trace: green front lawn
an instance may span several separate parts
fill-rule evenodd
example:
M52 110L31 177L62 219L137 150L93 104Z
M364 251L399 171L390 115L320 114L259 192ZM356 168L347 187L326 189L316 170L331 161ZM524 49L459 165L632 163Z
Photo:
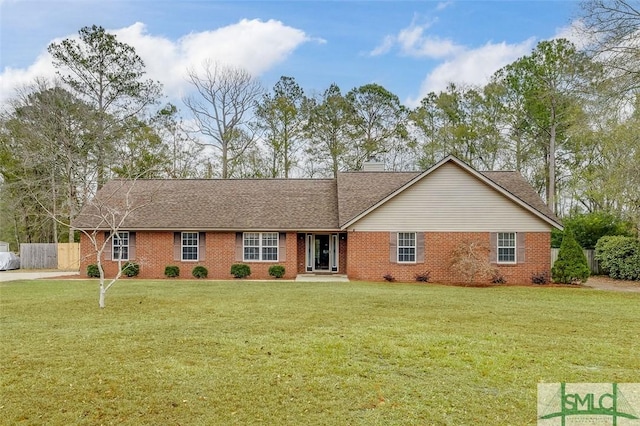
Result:
M573 288L506 287L470 288L430 285L353 283L235 282L123 280L107 293L107 309L99 310L96 281L37 281L0 284L0 424L94 425L327 424L344 425L535 424L537 383L544 382L640 382L640 295Z

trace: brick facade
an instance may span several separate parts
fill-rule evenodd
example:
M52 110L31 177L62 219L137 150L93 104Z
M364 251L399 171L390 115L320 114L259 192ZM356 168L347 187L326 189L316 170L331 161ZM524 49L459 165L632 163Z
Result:
M350 232L339 236L339 273L346 274L353 280L382 281L384 275L390 274L398 281L415 281L415 275L429 271L431 283L459 283L464 280L450 271L451 253L459 243L472 240L489 246L490 232L428 232L424 234L425 249L423 263L407 264L391 263L390 258L390 232ZM140 265L140 278L164 278L164 268L168 265L179 265L181 278L192 278L191 271L197 265L206 266L209 279L231 279L230 268L233 263L246 263L250 265L253 279L270 279L268 268L276 262L240 262L236 260L236 232L206 232L205 258L198 261L174 261L174 233L170 231L138 231L136 237L134 261ZM532 273L550 272L550 232L527 232L526 238L525 260L515 265L496 265L507 283L530 283ZM305 233L286 233L286 259L278 264L285 266L286 274L284 278L293 279L297 274L305 272L306 241ZM86 274L87 264L96 263L95 254L86 238L83 234L81 242L81 273ZM103 260L106 277L114 276L117 271L117 261ZM103 241L104 233L99 233L99 243Z
M350 279L373 281L382 281L384 275L390 274L398 281L415 281L415 275L419 273L430 272L430 281L437 283L463 283L462 277L456 276L450 271L451 253L459 243L472 240L480 242L488 247L490 242L490 233L486 232L477 233L465 232L429 232L425 233L424 263L406 264L391 263L390 258L390 232L348 232L349 250L347 256L347 273ZM530 283L532 273L549 272L551 267L550 260L550 232L528 232L526 236L525 260L515 265L496 265L507 283L514 284L518 283L525 284Z
M347 261L348 247L347 234L340 234L339 237L339 266L338 264L339 269L338 273L343 274L347 274Z
M180 278L193 278L191 272L195 266L202 265L208 269L208 279L231 279L230 268L233 263L245 263L251 266L251 279L266 279L271 278L268 274L268 268L276 263L285 266L285 279L296 278L297 248L296 233L287 233L285 260L280 262L244 262L236 260L236 232L207 232L205 239L205 256L198 261L186 261L174 260L174 231L137 231L135 235L135 256L132 260L140 265L140 271L139 278L164 278L164 268L169 265L177 265L180 269ZM96 256L87 237L82 234L81 241L81 261L80 270L81 274L86 275L87 265L96 263ZM103 260L103 266L107 277L112 277L117 273L118 261ZM104 240L104 232L100 232L97 237L100 245Z
M302 274L306 272L306 264L305 266L306 258L306 233L298 233L297 236L297 273Z

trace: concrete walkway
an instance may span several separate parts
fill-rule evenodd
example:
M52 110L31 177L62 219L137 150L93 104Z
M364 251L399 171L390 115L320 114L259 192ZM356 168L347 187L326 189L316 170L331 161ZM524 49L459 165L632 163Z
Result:
M34 271L10 270L8 271L0 271L0 282L4 282L22 280L31 280L43 278L52 278L74 276L79 276L79 271Z
M345 275L331 274L298 274L295 281L302 282L349 282L349 278Z

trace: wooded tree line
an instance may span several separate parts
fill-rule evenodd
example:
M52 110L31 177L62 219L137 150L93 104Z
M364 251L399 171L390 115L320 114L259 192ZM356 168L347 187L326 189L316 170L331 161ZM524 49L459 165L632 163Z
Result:
M425 96L416 108L405 107L397 96L378 84L365 84L345 92L335 83L321 93L307 92L292 77L284 76L269 90L245 70L209 61L187 72L192 92L180 105L161 105L162 85L146 78L144 64L133 48L98 26L81 28L78 40L69 39L48 46L59 76L55 81L38 80L18 91L0 118L0 239L12 242L68 241L74 235L53 218L67 223L106 180L113 178L260 178L329 177L343 170L360 170L367 160L383 161L387 170L415 170L427 168L450 153L481 170L516 170L523 174L561 217L583 212L607 212L640 226L640 49L637 43L640 21L638 3L619 0L593 0L583 3L583 37L590 37L589 49L580 50L565 38L540 42L532 52L496 72L485 86L474 87L450 84L445 90Z

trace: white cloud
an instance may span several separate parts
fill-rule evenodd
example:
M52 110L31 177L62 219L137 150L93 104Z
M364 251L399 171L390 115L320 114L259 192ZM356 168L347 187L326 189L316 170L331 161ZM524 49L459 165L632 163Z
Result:
M443 54L446 60L434 68L425 78L422 82L417 96L408 98L405 103L412 107L419 105L420 100L430 92L437 92L445 89L449 83L473 85L484 85L496 71L523 56L530 54L536 44L536 39L532 37L520 43L510 44L504 42L500 43L488 43L475 49L459 46L452 42L448 55ZM557 29L555 34L551 39L565 38L575 44L577 48L581 49L588 45L588 39L583 29L584 25L581 21L577 20L568 25ZM439 48L441 52L447 52L447 47L445 43L440 43ZM428 50L429 44L424 41L421 45L424 51ZM412 41L411 34L407 36L407 40Z
M434 59L442 61L432 69L423 80L416 96L408 98L405 103L412 107L418 105L421 99L430 92L437 92L445 89L450 82L462 85L481 85L486 84L488 80L496 71L521 57L530 53L535 46L536 39L532 37L519 43L510 44L505 42L498 43L489 42L482 46L474 48L457 43L453 40L427 33L436 20L425 23L418 23L415 17L410 25L393 35L388 35L383 39L382 43L369 52L370 56L377 56L386 54L395 49L402 55L423 59ZM583 24L579 21L574 21L571 25L557 29L554 38L567 38L580 48L586 45L584 32L580 31ZM439 11L451 6L452 1L441 1L435 8Z
M437 92L445 89L449 83L476 85L482 85L486 83L493 73L520 57L530 53L536 40L531 38L517 44L497 43L488 43L476 49L466 49L458 53L433 69L422 82L418 95L414 98L407 99L406 104L412 107L417 106L421 100L430 92Z
M453 1L449 0L450 1L443 1L439 2L436 6L436 10L439 11L446 9L448 7L453 4Z
M381 44L375 48L370 53L371 56L376 56L388 53L394 46L398 46L401 54L419 58L441 58L449 56L461 51L464 48L451 40L424 34L433 23L418 24L414 21L407 27L399 31L397 35L387 35Z
M43 77L48 77L52 79L55 77L55 70L51 62L51 56L46 52L42 52L29 67L23 69L17 68L6 67L0 75L0 107L4 105L15 94L15 90L33 83L36 78Z
M578 50L586 49L593 40L589 37L588 33L585 29L584 23L580 20L574 20L567 26L561 27L556 30L556 34L551 39L558 39L563 38L568 40L574 44Z
M275 65L285 60L296 48L312 39L301 30L284 25L281 21L271 20L265 21L244 19L235 24L209 31L188 34L177 40L171 40L163 36L157 36L148 33L144 24L139 22L127 27L109 31L117 35L119 41L132 45L145 63L148 77L161 82L164 86L164 93L171 99L179 99L181 95L188 87L185 77L187 67L198 67L206 59L244 68L255 76L259 76ZM51 56L45 51L27 68L17 69L5 68L0 75L0 105L5 103L16 87L31 82L36 77L54 77L55 71L51 63ZM75 34L67 38L77 38ZM312 40L321 43L325 40Z
M377 56L385 54L389 52L393 47L395 43L395 36L391 36L387 35L384 39L382 43L371 51L370 54L372 56Z

